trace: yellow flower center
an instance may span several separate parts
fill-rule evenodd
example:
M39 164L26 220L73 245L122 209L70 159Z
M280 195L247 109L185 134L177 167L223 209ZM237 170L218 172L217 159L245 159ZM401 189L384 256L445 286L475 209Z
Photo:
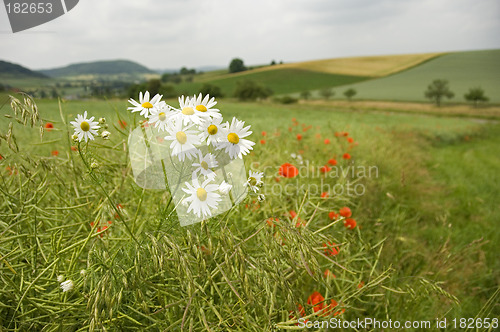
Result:
M153 105L149 102L144 102L142 105L143 108L149 108L147 109L153 108Z
M159 113L158 117L160 121L165 121L166 119L166 114L164 112L160 112L162 113Z
M230 143L237 144L239 143L239 137L238 135L234 133L229 133L231 134L228 134L227 138Z
M194 113L194 112L193 108L189 107L184 107L182 110L182 114L187 115L193 115Z
M217 134L218 130L217 126L213 125L210 125L207 129L207 130L210 135L214 135Z
M187 141L187 136L184 132L180 131L176 133L176 137L177 141L181 144L185 144Z
M250 177L248 181L251 186L256 186L257 182L256 178L252 177Z
M208 170L208 163L206 161L202 161L201 163L201 167L205 169L206 170Z
M198 105L196 106L196 110L197 110L201 112L206 112L207 110L206 106L202 105Z
M207 198L207 194L206 190L202 188L198 188L196 192L197 196L200 201L205 201Z
M84 121L82 122L81 122L80 126L82 130L86 132L90 130L90 126L88 122Z

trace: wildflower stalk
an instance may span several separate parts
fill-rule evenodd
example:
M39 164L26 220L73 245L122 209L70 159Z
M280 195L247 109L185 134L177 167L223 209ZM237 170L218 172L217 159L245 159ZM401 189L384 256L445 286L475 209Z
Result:
M89 175L94 182L101 190L106 197L108 201L111 205L115 212L118 216L125 226L126 229L130 235L133 240L140 246L142 246L141 245L134 235L132 231L124 219L121 213L114 202L109 195L100 182L95 176L93 172L93 170L84 157L82 153L80 144L78 144L78 151L81 158L84 164L89 172Z

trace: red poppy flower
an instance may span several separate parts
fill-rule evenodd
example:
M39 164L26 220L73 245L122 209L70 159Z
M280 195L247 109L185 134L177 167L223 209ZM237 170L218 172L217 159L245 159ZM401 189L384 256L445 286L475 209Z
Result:
M320 137L321 139L321 135L322 134L319 133L315 134L315 137L319 139Z
M335 166L337 163L337 161L336 160L332 158L333 159L329 159L328 162L328 164L333 165L331 166Z
M349 143L353 143L354 142L353 138L349 137L348 136L347 140Z
M306 225L306 221L301 219L302 218L298 218L296 222L295 227L298 228L302 227Z
M331 169L330 167L325 165L325 166L320 167L320 169L319 169L321 173L326 173L330 171Z
M331 220L336 220L339 216L338 214L333 211L329 213L328 216Z
M349 135L348 132L344 132L343 135L343 136L347 137Z
M328 316L332 314L334 309L338 304L333 298L332 300L331 298L330 303L326 309L324 310L323 315L324 316Z
M334 256L338 254L338 250L335 243L328 242L328 244L326 243L323 244L324 250L326 256Z
M2 154L1 156L0 154L0 160L4 159L3 158Z
M59 151L55 150L51 152L51 155L54 156L58 156L59 155Z
M279 175L280 175L287 178L293 178L297 176L299 172L297 168L293 165L289 163L283 163L279 169Z
M338 132L335 132L334 136L335 135L337 137L342 136L342 133Z
M297 305L298 313L300 317L304 317L305 315L305 310L302 305L298 304ZM293 311L290 311L289 314L289 319L291 320L295 320L296 318ZM305 318L304 322L308 322L307 318L306 320ZM297 326L300 324L298 323L294 324Z
M350 154L346 153L343 155L344 160L345 159L351 159L351 158Z
M292 132L292 127L290 127L288 128L289 132Z
M321 194L321 198L326 198L330 195L329 194L328 192L324 192Z
M292 122L297 122L297 120L294 116L292 119Z
M279 222L279 218L268 218L266 221L267 225L273 227Z
M325 278L336 278L336 275L332 273L329 269L326 269L323 274Z
M359 289L363 287L365 283L363 282L365 281L361 281L358 285L357 288Z
M73 151L77 151L77 147L75 146L71 146L71 150Z
M298 141L302 140L303 136L301 134L297 134L296 138L298 139L296 140L300 140Z
M329 139L325 139L324 142L324 144L330 144L330 140Z
M281 180L279 177L275 177L275 181L278 182L282 181Z
M297 214L294 210L290 210L289 213L290 218L293 219L297 216Z
M307 304L312 305L313 307L314 312L317 312L323 309L324 301L325 300L324 298L319 292L315 291L308 297Z
M353 229L355 228L357 224L355 220L351 218L346 218L344 221L344 226L349 229Z
M352 213L352 212L349 207L344 207L340 209L339 212L341 216L347 218L351 217Z
M49 122L47 122L44 127L47 131L48 132L50 132L54 127L53 123Z
M262 145L266 143L267 142L263 139L261 140L260 141L260 142Z
M122 129L125 129L127 125L127 124L124 120L119 120L118 123Z
M334 316L335 316L345 313L345 309L341 309L343 310L337 311L335 314L334 312Z
M262 131L261 135L265 137L267 134L267 132L266 131Z

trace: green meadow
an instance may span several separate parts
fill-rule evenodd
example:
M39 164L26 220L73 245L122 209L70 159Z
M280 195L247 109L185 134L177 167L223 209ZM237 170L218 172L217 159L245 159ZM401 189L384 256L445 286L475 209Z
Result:
M484 90L491 103L500 103L500 95L497 90L500 83L500 50L459 52L442 55L409 69L388 76L346 86L339 89L335 98L344 98L342 92L349 88L357 89L357 99L370 100L424 101L426 101L424 92L429 84L436 79L445 79L449 81L449 87L456 95L448 102L465 102L463 95L471 88L480 87Z
M166 204L167 192L142 190L134 184L127 159L127 135L141 120L126 110L126 100L63 101L43 100L37 103L43 121L53 123L54 129L40 137L38 129L14 124L13 131L20 152L14 153L3 140L0 149L2 175L0 221L0 279L0 324L6 331L18 329L85 330L89 329L255 331L297 329L293 316L301 315L300 303L310 320L329 318L314 314L317 306L307 301L314 290L339 302L339 317L346 320L368 317L397 320L424 320L498 317L500 266L498 255L500 234L495 231L500 215L497 202L500 195L500 127L496 121L382 111L356 110L346 107L310 104L280 105L267 102L241 103L222 98L217 105L227 121L235 116L252 126L254 150L245 162L248 167L264 168L266 200L257 204L254 196L222 218L212 218L209 222L181 228ZM333 157L343 166L377 167L377 175L347 179L363 185L363 194L351 196L342 194L322 198L311 194L273 196L266 188L276 185L276 171L282 163L300 164L292 155L301 154L311 165L322 166ZM92 116L106 118L112 136L110 141L96 140L94 148L82 148L82 157L70 148L72 131L67 123L85 110ZM105 212L111 200L126 207L123 219L116 220L108 233L97 234L89 225ZM358 226L350 231L340 223L332 223L327 213L349 205ZM316 251L328 237L341 244L339 256L326 260ZM77 280L74 293L60 293L56 279L60 273ZM13 118L0 118L0 133L5 134ZM83 160L96 160L101 166L94 171L85 168ZM318 89L334 76L317 76ZM126 223L141 244L137 246L125 228ZM323 279L324 269L331 270L337 277ZM434 61L445 61L448 54L422 65L423 70ZM348 145L341 133L345 133L357 143ZM300 178L303 184L311 184L318 179ZM294 225L302 219L308 223L303 229ZM7 103L0 111L13 116ZM271 229L268 218L280 219ZM341 159L346 151L353 157L350 161ZM289 216L291 210L297 211L298 219ZM408 75L419 67L396 75ZM123 128L117 123L120 119L128 124ZM175 99L166 102L176 107ZM235 82L227 80L227 89ZM281 179L280 185L291 179Z

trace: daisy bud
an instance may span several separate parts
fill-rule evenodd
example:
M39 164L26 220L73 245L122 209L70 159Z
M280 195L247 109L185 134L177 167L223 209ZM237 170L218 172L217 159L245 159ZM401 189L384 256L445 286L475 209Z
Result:
M60 283L64 281L64 276L62 275L58 275L57 277L57 281Z
M110 133L110 132L106 130L101 133L101 137L106 140L109 139Z
M98 168L99 166L99 164L98 163L94 161L94 162L91 163L91 168L94 169Z
M72 290L74 288L74 284L72 280L67 280L63 282L62 282L60 286L63 292L67 292Z
M100 124L104 124L106 121L106 119L104 118L100 118L99 121Z
M109 127L109 125L108 124L104 124L103 127L104 129L108 129Z
M86 274L86 271L87 270L83 269L80 271L80 274L83 278Z
M258 201L260 202L265 201L265 195L263 194L259 194L258 197Z
M228 194L232 187L233 186L229 184L224 181L219 185L219 189L218 189L221 194L226 195Z
M71 137L74 142L78 142L79 140L78 141L78 136L75 134L73 134L72 137Z

